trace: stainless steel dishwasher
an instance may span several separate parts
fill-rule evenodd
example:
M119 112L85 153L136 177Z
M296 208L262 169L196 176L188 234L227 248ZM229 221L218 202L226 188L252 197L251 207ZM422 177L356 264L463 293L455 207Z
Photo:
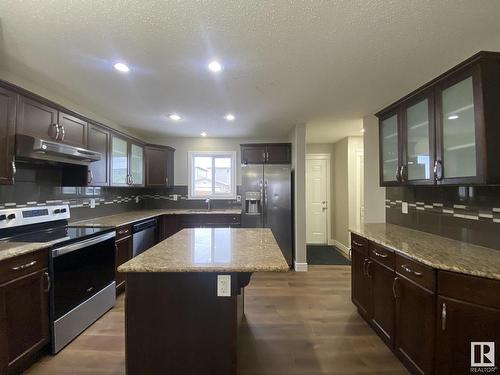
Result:
M157 219L151 219L136 224L132 226L133 238L133 257L134 257L145 251L157 243Z

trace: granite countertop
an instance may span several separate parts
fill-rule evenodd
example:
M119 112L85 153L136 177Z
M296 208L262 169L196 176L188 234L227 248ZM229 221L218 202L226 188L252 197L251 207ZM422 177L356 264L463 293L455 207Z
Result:
M241 209L222 209L224 210L213 209L209 211L202 209L151 209L149 210L143 210L131 211L123 213L90 219L70 223L70 225L77 226L106 227L117 227L133 223L138 221L156 217L162 215L200 214L208 215L213 214L224 214L241 215Z
M129 261L121 265L117 271L122 272L260 272L288 272L289 267L270 229L264 228L251 229L241 228L196 228L182 230Z
M466 274L500 280L500 251L455 240L415 230L392 224L382 223L365 224L357 228L351 228L350 231L361 236L436 269L451 271Z
M0 261L36 251L53 246L51 242L45 243L33 243L11 242L6 242L0 241Z

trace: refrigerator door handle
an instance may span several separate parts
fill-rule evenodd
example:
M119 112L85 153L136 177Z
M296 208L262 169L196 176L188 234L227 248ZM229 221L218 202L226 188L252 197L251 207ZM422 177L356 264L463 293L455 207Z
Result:
M268 201L268 196L267 185L268 185L267 181L264 181L264 211L264 220L265 218L264 224L267 224L267 219Z

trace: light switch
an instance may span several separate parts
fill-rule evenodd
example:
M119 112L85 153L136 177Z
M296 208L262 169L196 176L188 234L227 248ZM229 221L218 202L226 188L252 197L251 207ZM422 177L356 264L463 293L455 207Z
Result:
M90 208L95 208L96 204L95 205L95 200L96 199L92 198L90 200Z
M408 202L402 202L402 213L404 214L408 214Z
M230 297L231 295L231 275L217 275L217 296L220 297Z

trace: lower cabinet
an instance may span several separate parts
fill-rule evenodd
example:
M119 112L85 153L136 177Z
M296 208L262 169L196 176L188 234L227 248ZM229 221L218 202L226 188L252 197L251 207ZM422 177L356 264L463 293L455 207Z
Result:
M39 254L17 257L0 263L0 271L3 275L7 275L10 279L2 279L0 286L0 374L18 373L28 366L36 359L38 354L49 342L49 327L48 294L50 287L50 281L47 267L48 253L44 251ZM19 276L15 275L19 271Z
M162 241L178 232L179 231L177 219L177 215L164 215L160 218L159 231L159 241Z
M394 270L387 267L370 259L367 266L367 272L371 281L372 301L372 305L370 317L371 321L373 327L388 346L392 347L394 343L395 326L395 300L393 292L393 286L395 275Z
M366 266L369 259L366 251L359 249L355 246L352 246L351 251L351 299L358 309L360 315L368 319L370 314L370 297L371 293L370 288L370 280L366 272Z
M116 269L122 264L126 262L132 258L132 248L133 242L132 236L127 236L116 240ZM121 273L115 270L115 279L117 292L121 292L125 287L126 273Z

